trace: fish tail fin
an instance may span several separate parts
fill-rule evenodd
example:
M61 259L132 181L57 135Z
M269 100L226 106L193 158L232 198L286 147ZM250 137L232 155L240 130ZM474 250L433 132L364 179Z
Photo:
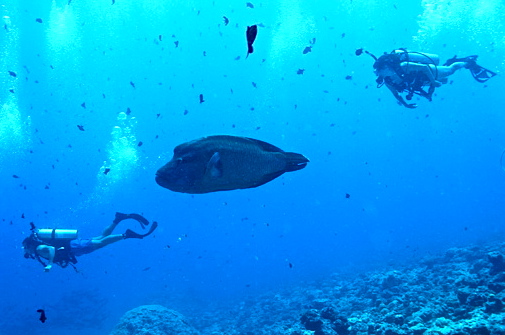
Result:
M307 158L300 154L291 152L285 152L286 162L286 172L296 171L302 169L306 166L309 161Z

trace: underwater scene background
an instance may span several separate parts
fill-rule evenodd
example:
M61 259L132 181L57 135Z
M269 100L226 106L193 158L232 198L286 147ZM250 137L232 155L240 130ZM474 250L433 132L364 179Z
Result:
M505 5L502 0L404 1L347 0L343 1L156 1L108 0L22 1L8 0L1 2L0 56L0 239L2 262L0 281L0 334L110 334L124 313L142 305L161 305L181 313L203 334L247 334L228 325L208 331L205 327L235 318L234 308L248 309L244 301L256 298L254 307L262 310L260 297L282 291L296 296L304 286L324 291L314 283L342 275L349 276L421 263L422 258L440 254L451 248L502 242L505 230L505 172L501 160L505 145L505 83L501 73L505 64ZM306 156L311 162L302 170L284 175L258 188L194 195L172 192L155 184L155 172L172 158L174 146L204 136L220 134L251 137ZM479 63L500 74L485 84L477 83L464 68L453 75L450 83L437 89L432 102L414 98L420 107L412 110L399 106L387 88L376 88L372 57L354 53L361 47L376 55L399 48L438 54L442 60L457 56L479 55ZM55 267L47 274L37 261L24 259L21 243L30 233L30 221L40 228L78 228L80 237L97 236L114 218L115 212L138 213L160 224L154 234L142 240L125 240L79 258L76 269ZM269 308L271 316L291 313L298 323L303 312L319 307L303 303L298 307ZM247 56L246 27L259 25L253 53ZM285 334L333 334L307 326L305 332L286 330ZM121 222L116 231L140 230L133 220ZM256 323L247 329L250 334L275 333ZM48 321L40 323L38 309L45 309ZM246 325L252 315L239 321Z

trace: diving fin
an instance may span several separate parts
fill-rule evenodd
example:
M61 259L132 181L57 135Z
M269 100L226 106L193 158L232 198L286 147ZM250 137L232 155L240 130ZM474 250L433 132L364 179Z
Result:
M114 223L118 223L124 220L129 219L133 219L140 223L142 229L145 229L145 226L149 225L149 221L145 218L142 215L133 213L131 214L126 214L118 212L116 212L115 217L113 221Z
M140 223L140 224L142 227L142 229L145 229L145 226L149 225L149 221L141 215L133 213L131 214L129 214L128 217L129 218L133 219Z
M158 224L156 221L153 221L153 222L148 232L144 234L140 234L133 231L129 229L128 228L124 234L124 237L125 239L132 238L142 239L147 236L149 235L157 228Z
M457 58L456 54L453 58L447 60L443 65L444 66L449 66L457 62L476 62L478 55L474 55L462 58Z
M469 69L471 73L475 80L481 83L484 83L491 78L497 75L497 73L482 67L476 63L478 57L477 55L473 55L463 58L458 58L455 56L444 63L444 66L449 66L456 62L467 62L465 68Z
M491 78L497 75L497 73L482 67L475 63L470 63L467 66L475 80L481 83L484 83Z

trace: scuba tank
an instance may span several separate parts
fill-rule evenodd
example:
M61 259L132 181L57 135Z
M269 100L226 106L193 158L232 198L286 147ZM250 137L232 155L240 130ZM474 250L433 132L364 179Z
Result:
M78 230L74 229L36 229L35 228L34 233L39 239L44 240L72 240L77 238L78 236Z

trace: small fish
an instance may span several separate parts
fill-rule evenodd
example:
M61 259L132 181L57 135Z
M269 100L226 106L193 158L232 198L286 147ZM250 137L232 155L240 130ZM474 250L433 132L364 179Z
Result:
M254 8L254 6L251 2L247 2L246 5L248 8Z
M348 75L344 78L347 80L352 80L352 76L350 75Z
M257 84L254 82L252 82L253 87L256 88L257 88Z
M229 19L225 16L223 16L223 18L225 26L227 26L229 23Z
M291 263L289 263L289 268L293 268L293 264Z
M110 171L112 169L108 168L105 168L104 173L106 176Z
M81 125L77 125L78 129L81 131L85 131L84 127Z
M85 110L86 108L86 104L84 101L81 105L81 108L82 106Z
M151 267L147 267L142 270L143 271L147 271L151 269Z
M20 177L16 175L13 175L12 177L17 179L18 178Z
M130 115L131 114L131 110L128 106L127 108L126 115Z
M46 323L44 322L48 319L47 318L45 314L45 311L42 309L38 309L37 312L40 313L41 313L39 320L43 323Z
M252 54L254 50L253 48L253 44L256 38L257 34L257 25L251 25L253 26L248 26L246 32L247 43L248 47L248 51L246 57L246 59L251 52Z
M41 18L37 18L35 21L39 23L43 23L42 19Z
M139 141L137 146L139 147L143 145L143 142L141 141Z
M360 56L363 52L363 48L359 48L361 49L357 49L355 52L355 55L358 56Z
M200 94L199 96L199 100L200 104L204 102L205 102L203 95L204 94Z
M174 42L176 49L179 45L179 41L174 41Z
M311 48L312 50L312 46L308 46L303 50L303 54L306 54L312 51Z
M305 69L298 69L297 72L298 75L302 75L304 73Z
M346 193L345 196L347 199L350 198L350 194Z
M17 74L16 73L12 71L8 71L10 76L15 77L17 77Z
M184 113L182 114L186 115L190 112L188 110L184 110Z
M134 83L131 81L130 80L130 85L135 89L136 88Z
M298 153L286 152L268 143L251 138L223 135L206 137L182 144L175 148L172 160L158 170L156 174L156 183L162 187L178 192L196 194L257 187L269 182L287 172L303 169L310 160Z

